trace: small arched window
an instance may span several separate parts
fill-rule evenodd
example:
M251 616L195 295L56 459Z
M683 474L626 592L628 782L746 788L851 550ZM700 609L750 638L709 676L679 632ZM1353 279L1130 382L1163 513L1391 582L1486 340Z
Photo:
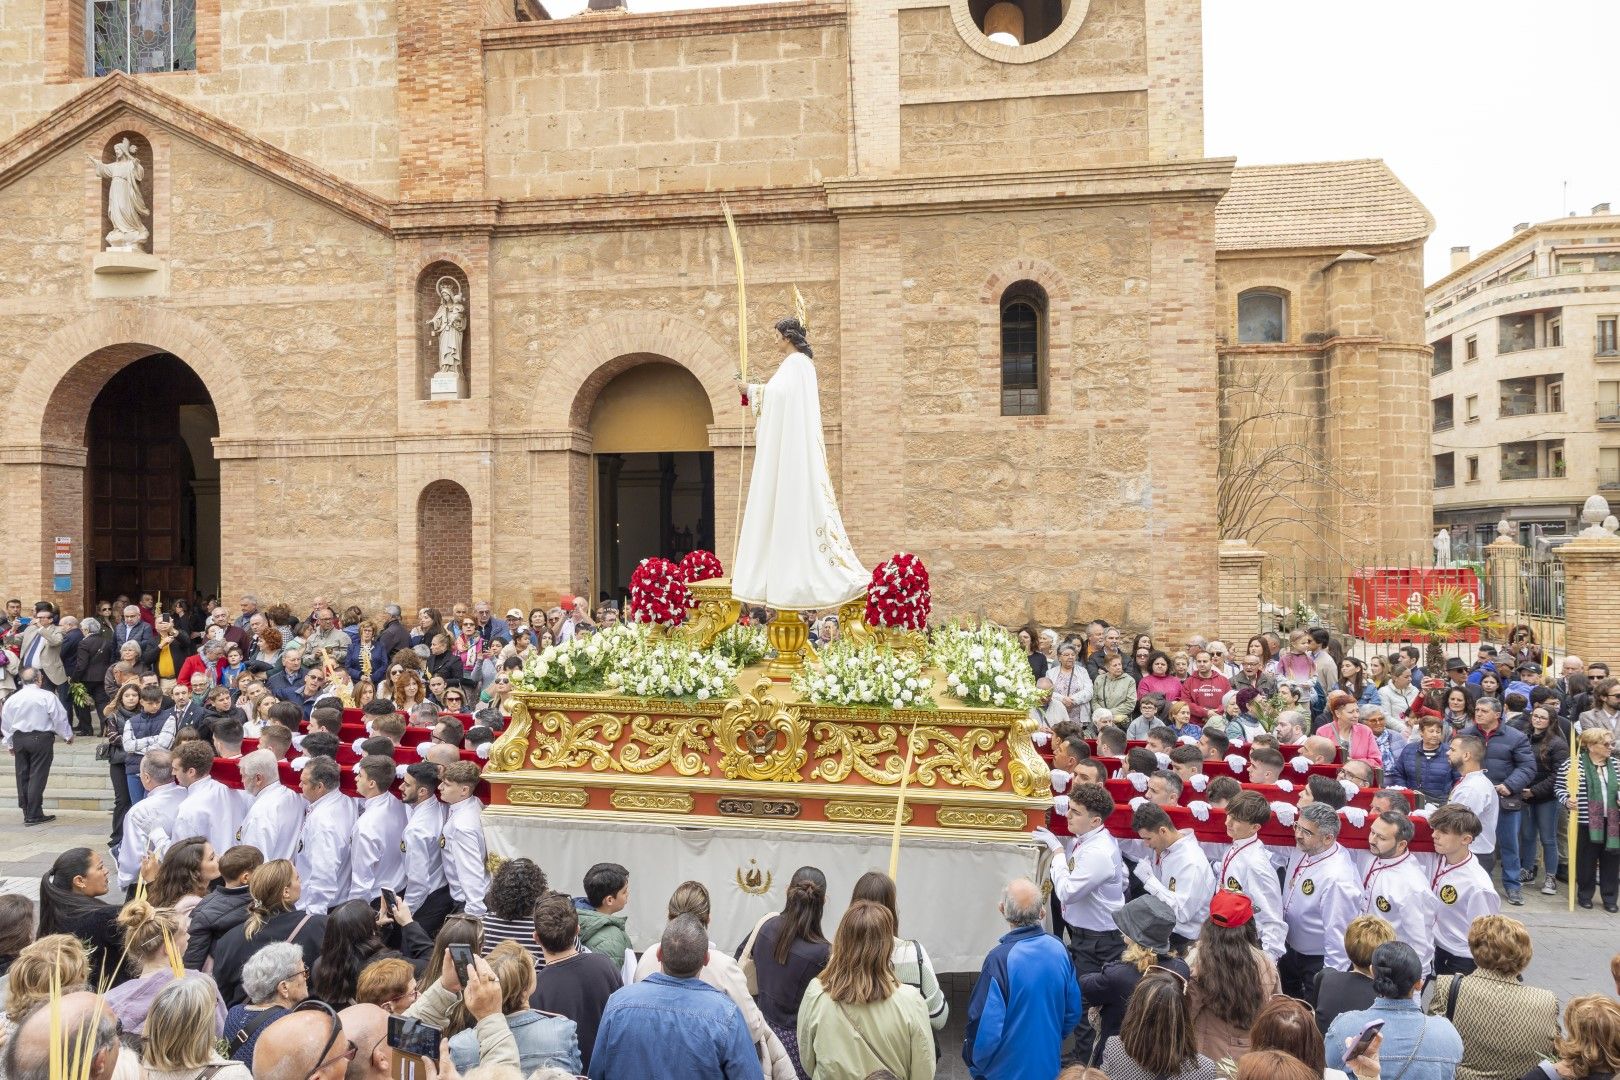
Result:
M1003 294L1000 307L1001 359L1001 413L1005 416L1044 414L1046 395L1047 297L1044 289L1032 281L1020 281L1010 286Z
M1238 298L1238 343L1279 343L1285 341L1288 315L1288 300L1285 293L1271 289L1253 289L1241 293Z

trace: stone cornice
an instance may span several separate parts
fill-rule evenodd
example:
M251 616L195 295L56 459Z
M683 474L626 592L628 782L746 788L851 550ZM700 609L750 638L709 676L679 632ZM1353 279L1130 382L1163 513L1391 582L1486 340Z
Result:
M1228 187L1235 158L1216 159L1069 170L940 176L838 179L825 181L829 209L838 217L867 214L888 215L933 215L972 207L1004 209L1184 199L1203 196L1215 201Z
M590 452L590 435L585 430L566 429L553 431L416 435L408 434L385 434L347 437L303 438L287 441L260 438L242 439L215 438L212 443L217 460L240 460L262 458L311 458L456 454L481 455L493 453L567 451ZM0 463L6 463L6 447L0 447ZM19 451L31 451L37 456L39 448L15 447Z
M815 187L734 190L729 192L678 192L655 194L600 195L553 199L539 198L502 202L497 224L498 232L569 232L581 229L621 230L656 225L662 228L686 226L710 227L723 221L721 205L723 199L738 221L755 224L812 220L832 221L825 190Z
M461 235L482 233L487 235L495 231L502 206L498 199L426 203L394 203L389 217L389 227L396 236L407 237L453 234Z
M126 113L164 127L181 137L239 161L250 169L376 229L388 231L388 204L372 194L154 87L148 82L117 72L90 84L87 89L0 145L0 188L5 186L52 156L69 149L91 131Z
M485 50L540 48L564 45L696 36L846 25L847 4L822 0L802 0L798 2L761 4L725 8L634 14L617 12L584 14L567 19L502 25L482 31L482 43Z
M24 465L61 466L73 468L83 468L87 462L87 449L83 446L68 446L56 444L0 444L0 465Z

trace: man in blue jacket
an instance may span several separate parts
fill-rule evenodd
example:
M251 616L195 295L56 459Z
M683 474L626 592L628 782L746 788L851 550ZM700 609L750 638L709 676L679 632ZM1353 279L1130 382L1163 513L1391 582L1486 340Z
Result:
M1494 784L1500 800L1497 827L1497 854L1501 872L1503 889L1509 904L1519 906L1523 903L1521 894L1519 840L1520 818L1525 805L1522 793L1534 781L1536 766L1533 749L1527 736L1517 729L1501 723L1501 707L1494 698L1481 698L1474 705L1474 724L1464 729L1463 734L1476 736L1483 741L1485 748L1483 764L1487 778Z
M1061 1045L1083 1014L1077 979L1066 946L1043 930L1044 905L1039 886L1025 877L1012 880L1003 891L999 910L1012 929L987 956L969 1004L962 1053L973 1080L1049 1080L1061 1070Z

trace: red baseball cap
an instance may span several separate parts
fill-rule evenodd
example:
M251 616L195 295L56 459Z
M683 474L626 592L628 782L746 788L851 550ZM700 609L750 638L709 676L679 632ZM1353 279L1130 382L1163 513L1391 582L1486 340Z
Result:
M1215 893L1210 905L1210 920L1219 926L1229 928L1241 926L1250 921L1253 916L1253 908L1251 900L1241 893L1222 890Z

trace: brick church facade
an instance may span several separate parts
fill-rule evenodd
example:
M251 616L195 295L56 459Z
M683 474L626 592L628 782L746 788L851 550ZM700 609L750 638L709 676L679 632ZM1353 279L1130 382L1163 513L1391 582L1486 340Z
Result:
M1210 625L1215 615L1222 437L1240 408L1221 393L1233 371L1299 374L1301 445L1353 473L1353 496L1303 480L1292 501L1332 515L1368 556L1421 549L1430 521L1420 249L1432 223L1417 200L1377 161L1243 169L1203 153L1200 6L1189 0L1024 0L1021 45L989 39L981 0L819 0L655 15L600 11L554 21L530 0L176 0L195 15L181 71L101 74L104 0L0 0L0 467L9 513L0 577L9 596L57 595L67 610L132 587L412 605L481 596L503 608L619 589L637 557L708 545L730 558L747 434L734 392L738 308L721 200L736 214L745 252L754 370L775 366L769 324L805 296L821 385L828 457L852 541L869 566L901 548L920 552L934 573L937 611L1057 624L1093 615L1164 634ZM151 235L132 252L105 251L107 184L95 169L126 138L141 164ZM462 375L456 396L433 398L435 289L445 280L467 300ZM1304 512L1287 543L1326 557Z

